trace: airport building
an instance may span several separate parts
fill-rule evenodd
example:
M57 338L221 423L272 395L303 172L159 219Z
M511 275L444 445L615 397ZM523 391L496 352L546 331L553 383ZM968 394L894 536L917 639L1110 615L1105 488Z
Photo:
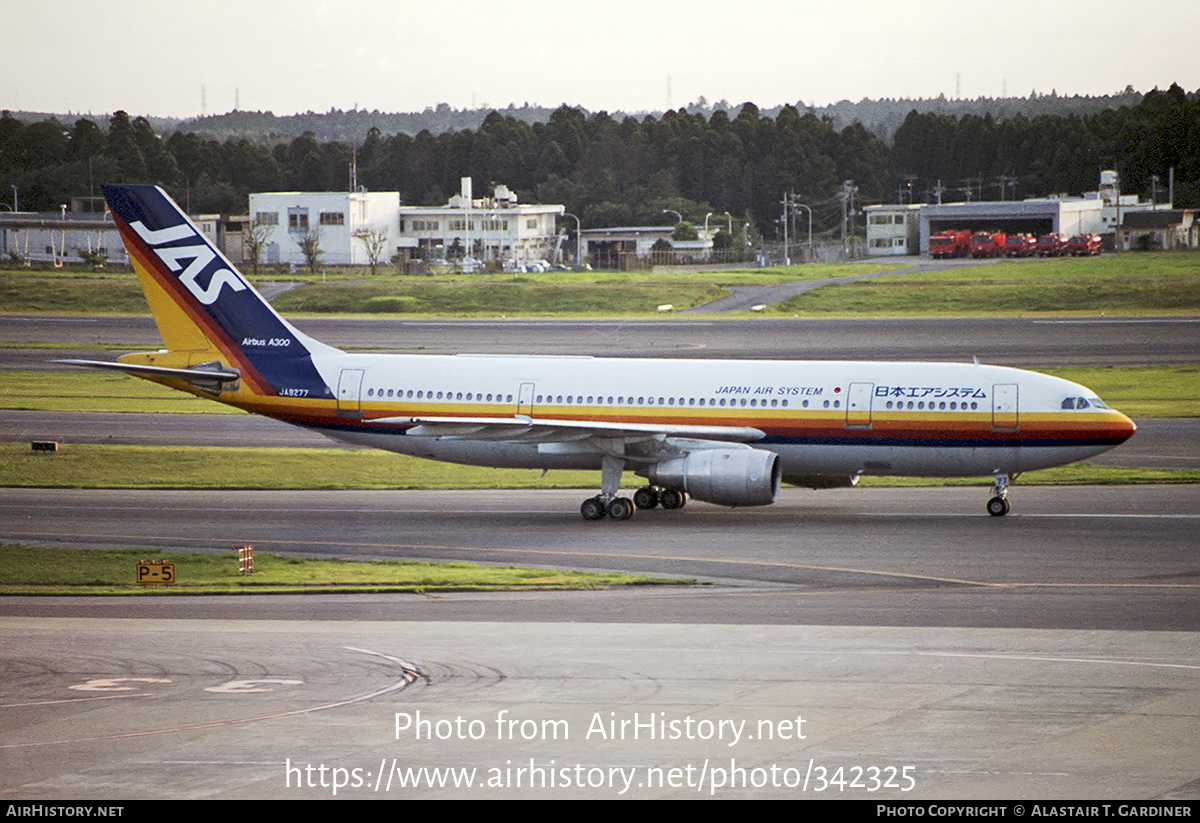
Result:
M902 205L865 206L867 229L867 247L869 256L885 256L918 254L920 250L919 235L920 205Z
M566 212L563 205L520 205L516 194L504 185L497 185L491 197L473 198L471 177L463 177L460 191L443 206L404 206L399 208L397 250L404 257L429 261L460 260L467 269L480 265L499 265L510 268L535 262L557 260L562 240L555 220Z
M583 229L582 234L582 255L595 269L628 270L644 267L655 262L655 243L666 242L670 247L670 252L664 255L663 263L691 262L702 263L709 261L713 251L713 238L722 229L717 226L710 228L695 226L697 240L677 240L673 238L675 226L643 226L639 227L615 227Z
M10 212L0 213L0 253L16 260L60 265L64 263L78 264L85 261L85 255L97 254L107 261L120 264L128 264L126 251L114 223L108 214L72 213L64 209L59 213Z
M986 201L920 205L881 205L864 207L867 218L867 248L869 256L929 253L929 236L940 231L959 230L994 233L1044 235L1098 234L1106 238L1106 248L1113 248L1122 242L1118 236L1127 220L1138 220L1131 216L1147 212L1170 210L1168 205L1141 202L1136 195L1120 195L1115 171L1101 172L1099 190L1076 197L1063 196L1009 201Z
M399 192L295 192L250 194L250 211L254 225L268 227L263 263L303 264L307 261L302 244L318 240L322 262L329 265L368 265L371 242L382 246L380 262L386 263L397 257L401 266L410 260L459 261L469 270L483 264L507 264L555 259L560 241L555 220L565 211L562 205L521 205L516 195L504 185L497 185L493 197L473 198L471 177L461 179L461 191L444 206L401 206Z
M320 261L328 265L366 265L370 262L368 245L372 237L382 238L385 263L392 255L397 245L400 201L398 192L371 193L365 192L273 192L249 194L249 212L255 231L262 232L263 250L260 262L269 265L307 263L304 244L315 240L321 252Z

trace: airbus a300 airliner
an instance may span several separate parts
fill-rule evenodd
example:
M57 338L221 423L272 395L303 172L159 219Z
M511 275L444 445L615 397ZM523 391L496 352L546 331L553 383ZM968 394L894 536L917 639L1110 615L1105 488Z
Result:
M1008 481L1021 472L1071 463L1108 450L1133 436L1135 424L1081 385L1038 373L975 363L695 360L473 355L438 356L347 353L320 343L284 321L159 187L113 184L102 188L167 348L121 356L117 362L63 361L82 366L115 369L353 443L436 460L493 467L600 470L601 493L582 502L581 513L586 520L626 520L639 508L679 509L690 498L728 506L770 505L783 482L816 488L854 485L861 475L980 476L994 479L986 510L997 517L1009 512ZM625 470L648 479L630 498L619 496Z

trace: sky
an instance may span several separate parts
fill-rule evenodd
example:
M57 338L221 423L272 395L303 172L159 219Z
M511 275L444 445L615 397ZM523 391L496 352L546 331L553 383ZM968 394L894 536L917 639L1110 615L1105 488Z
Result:
M1132 87L1143 92L1177 83L1187 91L1200 90L1200 15L1193 0L1161 0L1144 8L1124 0L1007 0L1000 4L965 0L740 0L337 0L208 0L184 3L177 0L0 0L6 32L0 109L98 115L122 109L133 115L191 117L239 109L271 111L278 115L352 108L408 113L445 103L454 108L579 105L591 111L652 111L680 107L701 99L768 108L783 103L818 105L865 98L1019 96L1036 93L1102 95Z

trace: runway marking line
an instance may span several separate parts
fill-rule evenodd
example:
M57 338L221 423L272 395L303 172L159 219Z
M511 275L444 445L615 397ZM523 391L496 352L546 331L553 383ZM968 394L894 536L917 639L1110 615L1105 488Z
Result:
M113 700L152 696L152 692L127 694L110 695L99 697L77 698L54 700L38 701L22 703L0 704L0 709L32 707L63 704L71 704L86 703L98 701Z
M718 564L732 566L753 566L802 570L836 572L982 588L1114 588L1187 589L1200 588L1200 583L1055 583L982 581L911 573L833 566L825 566L762 560L734 560L723 558L706 558L684 555L618 554L564 550L471 547L464 546L322 541L319 545L336 548L474 552L482 554L522 554L551 557L614 558L620 560L660 560ZM16 537L70 538L89 537L134 542L149 539L146 535L134 536L80 533L11 532ZM259 547L280 546L314 546L313 542L288 540L257 541ZM156 539L212 546L212 539L170 536Z
M380 652L346 646L346 650L379 657L397 664L401 671L400 679L391 685L372 692L343 700L302 709L244 718L160 729L104 735L92 737L7 744L0 744L0 750L38 747L63 744L75 744L132 738L229 726L302 715L338 708L372 699L401 690L423 676L417 667L400 658ZM43 704L33 703L24 705L52 705L62 703L87 702L97 699L112 699L108 698L85 698L80 700L52 701ZM119 697L131 697L140 695L122 695Z

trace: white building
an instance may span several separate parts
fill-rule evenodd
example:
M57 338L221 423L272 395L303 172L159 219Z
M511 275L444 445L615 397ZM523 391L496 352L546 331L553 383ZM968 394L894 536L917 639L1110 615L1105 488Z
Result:
M320 261L328 265L368 265L369 261L368 244L373 239L382 243L381 261L387 263L399 245L399 194L395 192L370 193L364 192L274 192L250 194L249 210L253 227L263 227L265 244L261 262L267 264L303 264L307 262L301 243L305 238L317 238L322 253Z
M65 264L78 264L84 261L83 253L96 252L113 264L127 264L128 260L124 246L110 216L106 214L75 214L64 211L60 213L0 213L0 254L37 263L53 262L57 265Z
M562 239L557 230L555 219L566 211L563 205L520 205L516 195L504 185L497 185L493 197L475 199L472 193L472 179L464 176L461 180L461 191L444 206L405 206L400 209L399 246L413 258L428 260L459 260L468 270L479 264L519 264L537 260L555 260Z
M398 254L402 263L410 259L462 261L469 269L481 263L506 263L553 259L561 241L554 219L565 211L562 205L519 205L515 194L500 184L491 198L473 199L471 178L462 178L462 191L443 206L401 206L398 192L294 192L250 194L250 212L253 225L268 227L262 263L305 264L306 260L300 241L317 235L324 265L368 265L368 240L383 244L378 262L386 263Z
M880 205L865 207L867 256L880 256L919 254L919 222L921 210L921 205Z

